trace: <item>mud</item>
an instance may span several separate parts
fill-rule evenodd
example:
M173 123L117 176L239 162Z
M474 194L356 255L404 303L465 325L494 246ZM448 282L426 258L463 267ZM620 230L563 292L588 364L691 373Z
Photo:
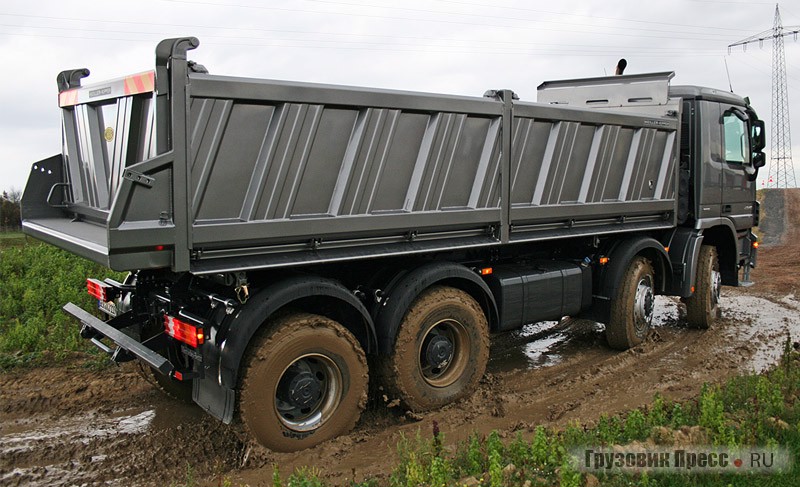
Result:
M739 373L765 370L777 361L787 336L794 341L800 340L800 264L800 235L797 223L800 207L800 191L786 192L785 207L788 225L780 245L761 247L759 266L752 275L757 284L749 288L724 289L721 320L708 331L687 328L683 308L676 299L659 297L655 324L647 342L625 353L613 352L604 341L602 325L579 320L530 324L519 331L494 337L488 371L474 396L425 415L410 415L386 402L374 398L353 432L303 452L279 454L243 445L233 431L193 406L179 403L160 394L128 367L96 370L80 367L27 370L0 375L0 485L51 486L82 485L160 486L183 483L192 478L207 486L218 486L226 478L234 484L271 485L272 463L279 465L285 478L296 466L316 466L331 483L342 484L372 476L387 476L395 462L395 446L400 434L413 435L419 430L428 435L435 419L450 446L474 432L485 434L497 429L504 437L519 431L529 435L536 425L561 426L572 420L592 424L602 413L613 414L649 403L655 393L677 400L695 397L704 382L717 383Z

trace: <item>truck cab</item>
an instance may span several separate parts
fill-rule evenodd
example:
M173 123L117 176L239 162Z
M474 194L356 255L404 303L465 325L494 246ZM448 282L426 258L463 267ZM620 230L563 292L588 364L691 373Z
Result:
M745 99L734 94L714 89L694 86L675 86L670 89L670 96L681 98L683 107L681 123L682 137L682 164L685 157L692 174L693 185L690 196L692 200L690 219L702 228L710 224L729 223L737 232L749 230L756 223L757 217L755 198L755 178L759 168L764 165L764 157L761 151L764 147L764 123L760 121Z
M681 196L686 208L682 224L703 232L707 241L717 243L720 253L722 285L739 285L738 273L734 272L742 258L749 257L754 239L750 229L758 224L759 205L755 197L757 172L765 163L765 157L762 151L765 146L764 122L758 118L747 99L729 92L698 86L672 86L669 97L681 98L681 148L680 161L682 174L680 180L688 182L687 187L681 189ZM749 265L744 267L743 284L749 284ZM732 235L736 242L735 248L724 244Z

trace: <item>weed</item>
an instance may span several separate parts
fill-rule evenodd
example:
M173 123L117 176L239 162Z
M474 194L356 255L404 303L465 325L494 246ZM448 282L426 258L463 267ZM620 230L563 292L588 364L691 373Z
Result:
M273 464L272 481L272 486L275 487L283 487L283 484L278 466L277 464Z
M648 410L647 419L650 427L663 426L667 424L665 403L661 395L657 393L654 397L653 402Z
M636 440L642 440L646 438L649 433L650 429L648 425L644 414L638 409L634 409L633 411L629 412L625 422L624 433L627 441Z
M319 478L320 472L316 467L302 467L295 470L290 476L287 481L287 487L324 487L323 481Z
M580 473L575 468L569 458L565 458L560 468L559 475L559 483L560 487L581 487L582 483L582 478Z
M532 457L531 450L528 443L523 438L521 432L517 432L515 438L508 447L508 455L510 458L510 462L518 466L528 463Z
M32 244L27 246L5 249L0 254L0 354L0 366L4 369L19 366L37 364L46 356L49 361L58 361L75 352L86 352L95 353L95 349L78 335L78 327L74 320L60 310L66 302L73 302L85 309L96 308L97 303L85 291L86 278L90 276L110 276L116 279L123 279L122 275L56 248L41 244Z
M467 475L480 475L484 470L484 463L483 454L481 450L481 443L477 434L473 434L470 439L467 455Z
M550 456L550 451L548 439L545 430L542 426L537 426L535 430L534 437L531 443L531 455L534 466L541 467L546 467Z
M502 470L503 466L502 461L502 454L500 449L495 447L490 446L488 451L489 473L490 482L492 487L501 487L503 484L503 475Z

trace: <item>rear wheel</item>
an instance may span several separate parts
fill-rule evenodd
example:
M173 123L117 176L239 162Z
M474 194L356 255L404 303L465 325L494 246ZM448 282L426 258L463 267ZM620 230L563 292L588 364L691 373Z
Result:
M159 389L164 393L173 398L186 403L193 403L193 390L192 381L182 382L162 374L151 367L141 362L136 361L136 366L139 373L145 380Z
M702 329L708 329L718 316L721 287L721 277L716 247L708 245L701 246L697 268L695 291L692 296L686 299L687 317L688 324L692 327Z
M349 431L354 427L367 401L368 370L365 354L355 337L339 323L322 316L304 313L295 313L281 317L269 325L267 331L255 339L245 366L241 389L240 404L241 417L248 431L257 442L274 451L294 451L307 448Z
M654 272L650 261L643 257L637 256L631 261L611 302L610 320L606 327L606 335L609 345L613 348L619 350L626 350L642 343L645 339L649 331L653 316L655 300Z
M423 411L439 407L464 397L474 391L486 368L489 350L489 333L487 320L479 304L466 292L454 288L436 286L422 293L409 308L399 328L394 349L389 356L381 358L380 368L384 383L390 393L401 399L405 406L414 411Z

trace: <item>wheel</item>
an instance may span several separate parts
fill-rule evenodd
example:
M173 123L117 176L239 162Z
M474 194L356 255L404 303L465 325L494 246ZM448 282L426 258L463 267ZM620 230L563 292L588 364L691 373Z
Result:
M610 320L606 327L606 338L611 347L618 350L626 350L643 342L646 337L652 322L655 298L654 285L654 272L650 261L642 257L635 257L630 263L611 302Z
M708 329L718 316L721 287L721 277L717 251L714 246L702 245L700 251L696 276L696 284L694 294L685 300L687 311L687 319L689 326L702 329Z
M157 388L170 397L189 404L193 404L193 387L191 381L183 382L164 375L145 364L137 360L136 367L139 374L149 383Z
M410 306L400 325L392 354L380 359L380 369L384 384L390 394L400 399L406 408L417 412L437 408L462 398L473 392L485 371L489 353L489 333L487 320L479 304L466 292L454 288L437 286L424 291Z
M285 452L305 449L349 431L354 427L367 401L368 371L366 357L360 345L353 335L339 323L322 316L304 313L292 313L284 316L268 324L265 332L255 338L245 364L240 397L240 414L246 429L257 442L271 450Z

